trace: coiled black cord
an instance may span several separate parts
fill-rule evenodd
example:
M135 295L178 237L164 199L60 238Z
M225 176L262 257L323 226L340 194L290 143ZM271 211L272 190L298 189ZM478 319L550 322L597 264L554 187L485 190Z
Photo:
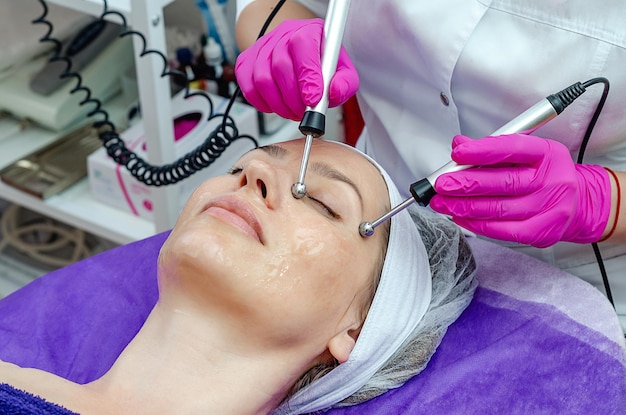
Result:
M191 91L189 85L190 81L184 72L169 69L166 56L160 51L147 48L146 38L142 33L129 29L124 15L116 11L109 10L107 0L103 0L103 12L98 19L103 20L108 16L118 16L122 26L120 37L131 35L137 36L143 42L140 57L151 55L159 56L163 62L162 76L176 77L184 82L184 99L199 95L205 97L210 108L208 121L222 116L222 122L201 145L174 162L160 166L153 166L126 147L109 115L98 98L93 96L88 86L84 85L80 74L72 70L71 58L61 55L62 45L60 41L52 36L53 24L47 19L48 9L45 0L38 0L44 9L41 16L31 22L35 24L47 25L47 32L39 41L54 44L54 52L49 61L63 61L66 67L61 77L75 79L75 86L69 94L82 92L86 96L78 105L92 105L93 109L87 113L87 117L99 116L100 119L94 122L94 127L98 129L100 138L109 156L118 164L123 166L138 180L146 185L155 186L174 184L211 165L226 149L235 140L244 138L252 141L256 148L259 144L252 136L239 133L234 121L228 114L239 93L239 89L233 93L224 114L213 114L213 103L209 96L202 91Z

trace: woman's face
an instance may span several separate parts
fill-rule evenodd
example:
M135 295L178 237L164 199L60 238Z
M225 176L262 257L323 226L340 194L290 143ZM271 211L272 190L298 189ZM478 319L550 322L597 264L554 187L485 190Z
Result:
M388 193L383 178L374 166L356 152L331 142L316 140L313 145L306 176L307 196L296 200L291 193L291 185L297 181L304 141L297 140L252 151L243 156L227 175L207 180L192 194L162 250L159 263L161 298L167 298L168 289L179 292L207 307L218 309L228 316L229 323L269 342L284 344L296 341L327 340L338 330L361 324L364 303L367 299L384 241L379 232L368 238L359 236L358 227L362 221L376 218L389 209Z

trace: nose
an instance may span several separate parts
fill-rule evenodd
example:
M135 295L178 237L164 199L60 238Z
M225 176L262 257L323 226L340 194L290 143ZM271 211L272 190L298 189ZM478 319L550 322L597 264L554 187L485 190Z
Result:
M250 189L262 198L268 207L275 208L279 205L281 197L281 178L279 173L275 167L261 160L253 160L246 165L243 171L241 186L245 188ZM287 177L284 177L282 181L288 182Z

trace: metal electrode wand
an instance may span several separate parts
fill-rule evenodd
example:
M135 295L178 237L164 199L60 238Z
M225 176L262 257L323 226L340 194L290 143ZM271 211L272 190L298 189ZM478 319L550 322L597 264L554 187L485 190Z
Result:
M493 136L516 133L529 134L561 113L568 105L585 92L585 86L578 82L555 94L550 95L525 111L517 117L491 134ZM427 177L411 184L410 189L412 196L407 199L379 218L372 222L364 222L360 224L359 229L360 236L367 237L373 235L375 228L396 214L415 202L426 207L435 194L434 183L441 174L467 169L474 166L468 165L458 165L454 161L450 161Z
M296 200L306 196L306 187L304 181L313 140L324 135L325 131L325 114L328 108L329 100L329 87L330 81L336 70L340 50L347 16L350 3L350 0L330 0L325 18L324 29L324 45L321 66L324 86L322 96L319 103L313 108L308 107L299 126L299 130L306 136L305 144L297 183L293 184L291 191Z

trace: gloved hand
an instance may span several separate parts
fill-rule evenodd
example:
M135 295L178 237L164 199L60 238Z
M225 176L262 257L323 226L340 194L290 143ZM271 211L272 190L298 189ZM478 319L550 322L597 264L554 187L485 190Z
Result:
M259 111L269 113L273 112L283 117L297 121L301 120L307 106L313 107L318 104L322 96L324 86L321 70L321 56L323 49L324 20L320 19L308 19L306 20L288 20L281 23L273 30L263 36L238 56L235 68L236 79L245 98ZM359 85L358 75L345 49L341 47L336 71L329 85L329 107L334 107L342 104L355 94Z
M560 241L583 243L598 242L608 222L611 205L611 184L608 172L601 166L575 164L567 148L562 144L552 140L521 134L513 134L476 140L463 136L454 137L452 145L452 158L457 164L481 166L439 176L434 186L438 194L432 198L430 205L434 210L451 216L457 224L476 233L496 239L516 242L541 247L548 247Z

